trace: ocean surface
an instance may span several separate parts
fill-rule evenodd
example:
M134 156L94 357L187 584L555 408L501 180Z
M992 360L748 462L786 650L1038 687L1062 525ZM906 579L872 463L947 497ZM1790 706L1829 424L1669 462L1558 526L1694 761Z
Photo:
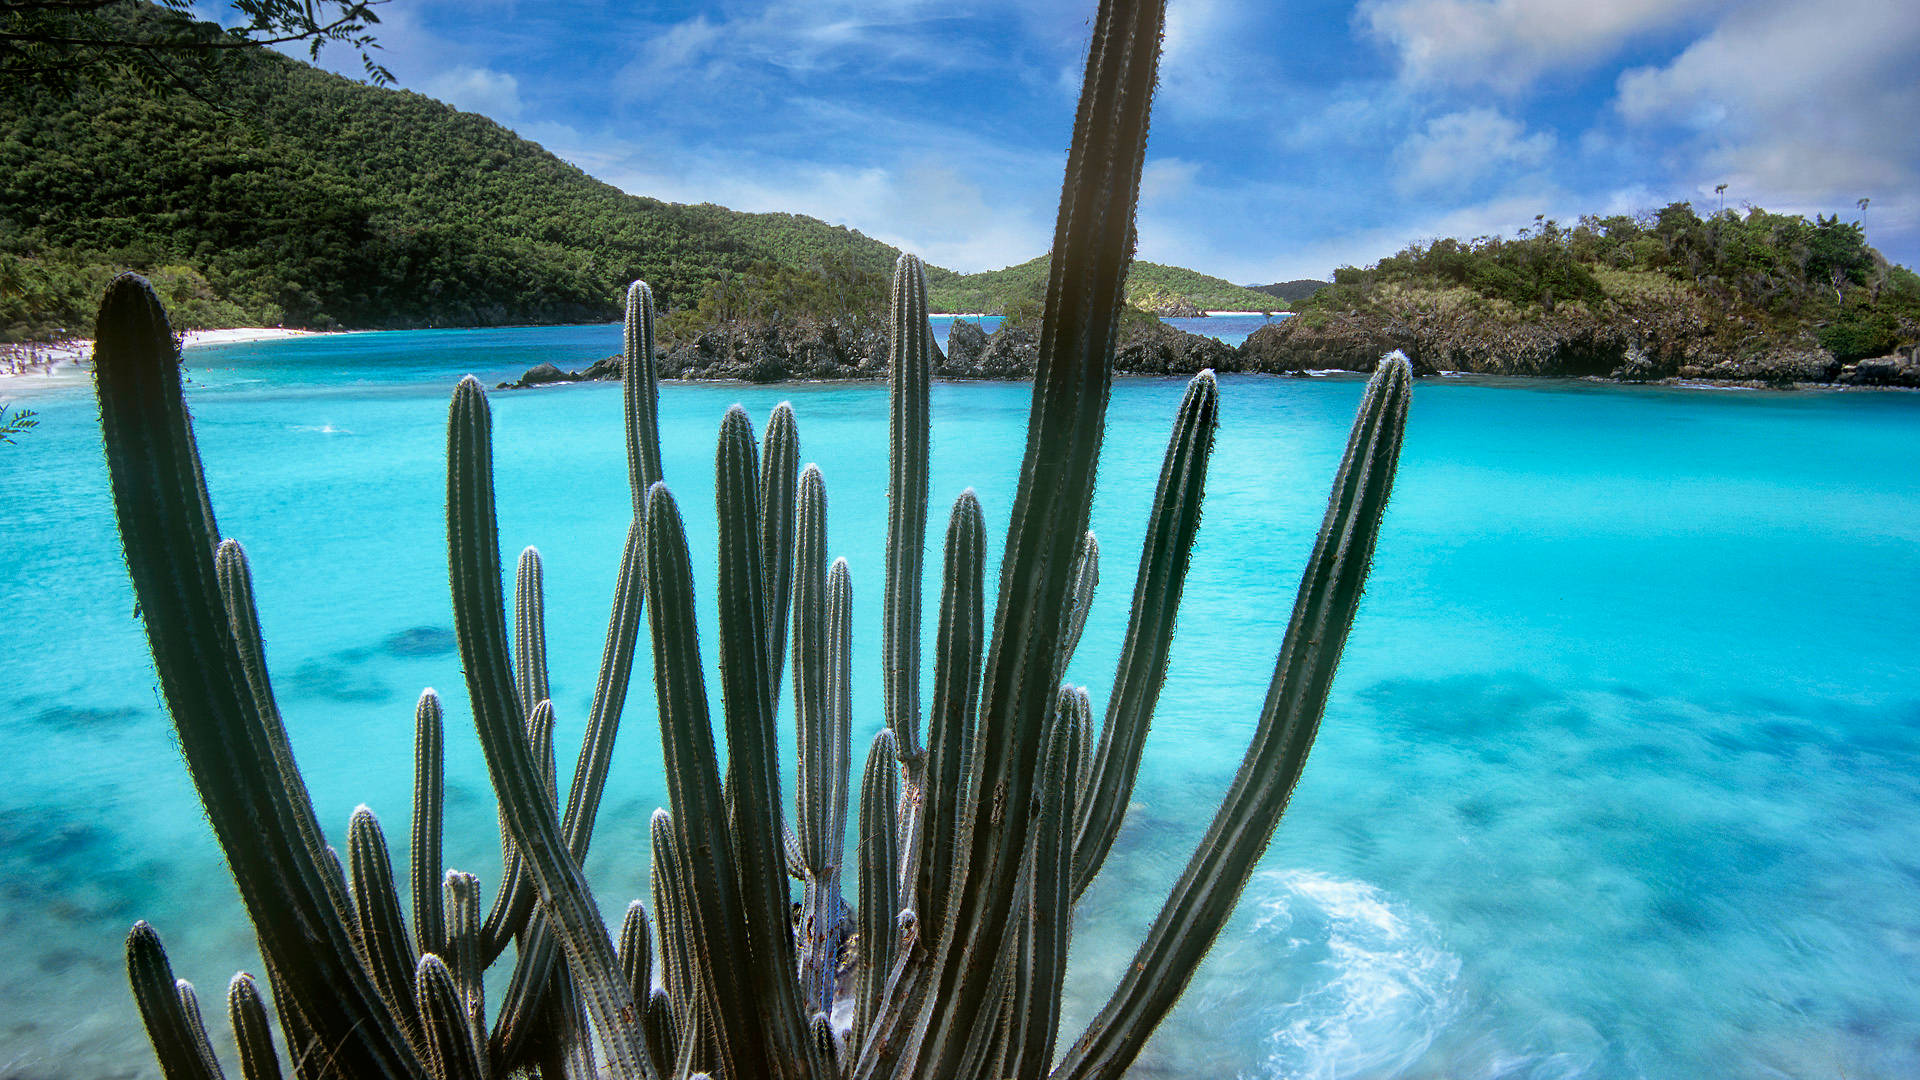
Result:
M1417 384L1403 465L1370 583L1307 773L1231 926L1139 1063L1140 1077L1437 1078L1905 1078L1920 1072L1920 394L1735 392L1443 377ZM40 411L43 424L0 452L0 708L0 1079L157 1077L123 974L122 939L134 919L150 919L206 1002L216 1044L232 1055L219 998L231 973L260 963L160 706L118 549L91 394L83 383L0 383L0 395ZM452 649L442 527L445 403L461 373L496 383L543 359L569 366L617 351L617 326L350 335L191 350L189 393L220 525L250 551L279 701L321 819L337 842L355 805L371 805L404 858L414 697L431 685L448 699L448 864L478 873L489 897L500 870L495 814ZM1063 1042L1098 1008L1214 809L1253 725L1361 385L1359 379L1224 378L1222 422L1171 672L1125 831L1077 916ZM578 747L629 509L617 385L591 384L492 395L504 555L535 544L546 558L550 651L563 771ZM856 747L877 729L886 421L880 385L667 385L661 399L666 474L688 519L709 646L714 632L711 450L724 408L794 403L804 459L826 471L832 549L851 560L856 594ZM1125 378L1114 387L1094 522L1105 556L1101 593L1072 672L1104 710L1151 492L1182 381ZM948 504L971 484L999 537L1016 479L1029 387L946 383L934 388L930 573ZM650 663L643 648L588 870L609 917L646 890L648 813L664 801Z

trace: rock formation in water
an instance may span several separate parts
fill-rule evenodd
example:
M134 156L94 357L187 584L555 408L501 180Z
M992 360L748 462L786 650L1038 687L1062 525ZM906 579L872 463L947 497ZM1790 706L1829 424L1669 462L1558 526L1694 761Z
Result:
M1122 331L1115 361L1117 375L1188 375L1207 368L1223 373L1293 374L1313 370L1372 371L1380 356L1397 348L1407 353L1419 375L1448 371L1514 376L1603 378L1626 382L1707 381L1744 385L1829 384L1920 388L1920 360L1913 345L1886 356L1844 365L1809 336L1784 342L1757 335L1743 352L1729 356L1683 311L1610 322L1565 309L1559 315L1518 321L1454 314L1392 318L1353 313L1289 319L1259 328L1238 348L1159 323L1129 323ZM881 380L887 375L884 336L878 331L849 332L832 323L801 320L786 324L733 322L659 351L660 378L751 382ZM989 336L974 322L955 320L945 354L936 353L935 375L951 379L1024 380L1038 367L1038 330L1028 325L1007 326ZM502 389L621 377L621 358L610 356L576 372L541 363Z
M1315 318L1293 318L1255 330L1239 350L1240 370L1277 373L1317 370L1371 371L1379 355L1400 348L1412 359L1417 374L1451 371L1518 376L1595 377L1627 382L1708 381L1748 385L1834 384L1920 387L1920 368L1911 345L1889 356L1844 365L1809 334L1783 340L1756 331L1737 351L1728 351L1689 311L1679 308L1623 320L1604 320L1575 310L1517 321L1457 312L1414 313L1402 318L1371 313L1317 313Z

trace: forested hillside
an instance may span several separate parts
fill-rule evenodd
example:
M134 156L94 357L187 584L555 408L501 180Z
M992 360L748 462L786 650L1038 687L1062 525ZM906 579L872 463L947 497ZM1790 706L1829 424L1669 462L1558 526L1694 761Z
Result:
M1004 313L1010 306L1044 293L1050 266L1050 255L1046 255L1000 270L965 275L929 267L929 300L934 310L955 313ZM1141 261L1132 264L1127 286L1128 299L1138 306L1151 307L1157 301L1183 302L1199 310L1276 310L1285 306L1275 298L1193 270Z
M57 327L84 329L105 279L123 267L149 271L186 324L280 323L305 326L400 327L614 319L623 283L645 277L664 303L692 302L706 283L763 262L885 272L898 252L855 231L792 214L744 214L711 205L678 205L621 193L492 122L413 93L359 85L270 52L236 58L217 107L183 93L83 89L70 98L39 94L0 119L0 332L16 337Z

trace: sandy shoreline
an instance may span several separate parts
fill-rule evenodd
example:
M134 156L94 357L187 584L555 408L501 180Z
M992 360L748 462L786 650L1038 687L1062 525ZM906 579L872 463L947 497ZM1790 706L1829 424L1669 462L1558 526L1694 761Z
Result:
M68 369L86 364L91 359L93 344L92 339L76 338L54 342L0 345L0 380L34 377L56 377ZM247 327L186 331L179 336L182 350L205 346L279 340L320 335L324 332L284 328Z

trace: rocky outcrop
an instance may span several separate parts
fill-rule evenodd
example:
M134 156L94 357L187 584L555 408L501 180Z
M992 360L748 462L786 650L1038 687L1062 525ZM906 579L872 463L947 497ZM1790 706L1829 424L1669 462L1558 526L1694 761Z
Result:
M584 369L574 371L564 370L551 363L543 363L527 370L518 381L498 383L498 389L520 389L562 383L587 381L620 380L624 369L624 361L622 356L612 356L594 362Z
M949 375L953 370L971 370L977 368L981 358L988 346L989 337L979 323L956 319L951 326L946 349L946 363Z
M1115 374L1154 375L1190 375L1209 368L1224 372L1238 370L1235 349L1213 338L1186 332L1163 324L1141 326L1136 324L1123 329L1115 357ZM956 323L954 335L950 338L946 364L935 369L937 376L968 379L1031 379L1038 368L1039 342L1036 330L1027 326L1006 326L977 342L969 335L963 336L959 328L969 324Z
M1703 313L1677 306L1598 316L1576 309L1519 319L1466 311L1385 313L1367 310L1297 316L1256 330L1239 349L1240 370L1273 373L1325 370L1371 371L1379 356L1395 348L1407 352L1417 374L1454 371L1513 376L1586 377L1632 382L1708 381L1760 386L1787 386L1799 384L1920 385L1920 373L1910 351L1844 366L1807 333L1784 340L1755 325L1730 334L1724 323L1713 330Z
M1408 318L1351 312L1292 318L1259 328L1238 348L1162 324L1131 324L1124 329L1115 356L1115 374L1180 376L1202 371L1294 374L1314 370L1372 371L1380 356L1397 348L1407 354L1419 376L1448 371L1517 376L1589 377L1631 382L1707 381L1758 386L1826 384L1920 388L1920 359L1911 345L1889 355L1843 365L1809 336L1781 342L1755 332L1734 349L1715 345L1701 322L1678 310L1605 320L1576 312L1519 321L1455 314L1415 313ZM729 324L663 350L657 360L660 378L780 382L885 379L888 347L880 329L846 330L836 324L801 321L788 324ZM975 322L955 321L945 355L936 350L934 374L949 379L1027 380L1036 372L1039 348L1036 328L1010 325L989 336ZM578 381L621 378L622 360L615 355L573 372L542 363L501 388L524 388Z
M1124 334L1115 356L1115 372L1121 374L1152 375L1191 375L1210 368L1218 372L1239 371L1237 350L1214 338L1187 332L1161 324Z
M1865 359L1843 367L1834 380L1845 385L1920 387L1920 344L1906 348L1884 357Z
M722 324L665 350L659 361L659 376L666 379L737 380L762 383L786 381L874 380L886 378L887 344L885 333L877 327L852 328L833 321L802 320Z

